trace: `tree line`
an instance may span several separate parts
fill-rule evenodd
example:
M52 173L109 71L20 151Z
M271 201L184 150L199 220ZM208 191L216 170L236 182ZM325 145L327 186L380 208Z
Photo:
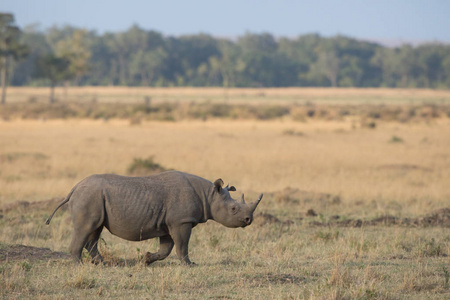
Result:
M415 47L406 44L396 48L386 47L376 43L359 40L343 36L323 37L317 34L302 35L295 38L277 38L268 33L247 33L232 40L201 34L177 36L166 36L154 30L145 30L136 25L123 32L99 34L95 32L70 26L49 28L43 31L32 25L20 30L13 25L14 19L8 14L0 14L0 44L2 60L0 64L2 70L8 70L9 76L2 76L9 84L17 86L54 86L60 84L74 85L131 86L212 86L235 87L283 87L294 86L325 87L361 87L450 88L450 45L435 43L425 44ZM6 51L8 41L3 29L8 26L16 28L16 49L23 47L21 51ZM10 16L6 22L4 16Z

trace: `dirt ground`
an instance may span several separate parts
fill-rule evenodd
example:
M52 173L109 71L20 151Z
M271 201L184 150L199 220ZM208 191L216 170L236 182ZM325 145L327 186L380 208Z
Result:
M47 248L43 248L21 245L11 245L9 246L4 246L0 248L0 262L15 260L28 260L32 261L39 260L47 260L66 259L71 258L69 254L61 252L54 252Z

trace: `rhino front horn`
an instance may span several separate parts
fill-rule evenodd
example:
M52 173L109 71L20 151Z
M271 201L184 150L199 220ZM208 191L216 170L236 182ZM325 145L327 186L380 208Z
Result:
M241 199L241 203L244 204L245 204L244 195L245 194L242 194Z
M250 203L249 206L252 212L254 212L256 208L261 200L263 196L263 194L260 194L259 198L254 202Z

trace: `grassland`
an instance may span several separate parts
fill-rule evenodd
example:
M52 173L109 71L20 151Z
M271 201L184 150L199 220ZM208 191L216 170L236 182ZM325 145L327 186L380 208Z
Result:
M61 299L65 298L212 299L444 299L450 298L450 234L448 226L450 201L450 120L446 111L450 99L447 91L393 90L292 90L228 90L226 101L223 89L87 89L68 90L74 98L78 91L86 104L95 92L97 103L119 102L126 107L125 94L135 95L137 105L150 93L153 107L171 102L201 104L227 103L228 110L249 100L254 107L281 105L289 107L289 112L281 116L263 119L243 114L236 118L208 114L206 118L186 117L163 121L141 115L138 123L130 116L122 118L40 117L27 118L5 117L6 112L17 112L13 106L42 104L46 90L34 89L9 89L11 103L0 110L6 120L0 121L0 216L0 294L5 298ZM174 254L164 261L145 267L141 255L157 249L157 241L127 242L103 232L100 248L109 264L105 266L84 265L75 267L66 255L71 236L71 226L68 211L60 211L48 227L43 223L60 198L64 197L75 183L93 173L127 174L133 161L150 157L163 168L182 170L213 180L221 178L237 187L236 199L243 191L249 201L261 192L266 195L256 211L266 214L255 216L255 224L245 229L227 229L212 221L196 226L190 244L191 259L199 265L191 268L180 265ZM438 222L427 224L427 217L440 211ZM328 113L307 114L312 107ZM386 220L410 220L410 222L390 222ZM16 244L35 248L17 248ZM336 113L344 109L350 113Z
M210 102L245 103L278 103L283 102L303 104L308 102L334 104L342 104L367 102L375 104L417 103L430 102L438 103L443 102L450 103L450 91L446 90L417 89L349 88L227 88L192 88L188 87L170 88L124 87L71 87L67 89L60 87L55 89L55 97L61 101L112 103L141 103L145 97L149 97L156 102ZM25 102L47 102L50 94L49 88L43 87L9 87L7 91L8 101L12 103Z

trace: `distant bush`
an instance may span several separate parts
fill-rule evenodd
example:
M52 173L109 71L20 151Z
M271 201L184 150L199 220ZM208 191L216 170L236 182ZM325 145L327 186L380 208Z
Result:
M70 118L107 119L129 119L138 118L142 120L175 121L186 119L242 119L273 120L288 117L296 121L305 122L311 119L334 120L342 120L347 117L359 116L363 120L362 127L375 128L378 122L384 121L411 122L429 122L436 118L450 117L450 105L425 105L383 106L359 104L355 105L328 105L314 106L310 104L301 105L297 104L239 104L207 102L203 103L179 103L167 102L148 105L140 103L119 103L83 102L58 102L51 104L37 101L22 103L10 103L0 109L0 118L7 120L15 118L28 119L65 119Z
M286 106L277 106L273 105L269 106L266 105L262 106L254 106L256 118L262 120L266 120L279 118L289 114L290 112L290 108Z
M402 143L405 141L402 138L394 135L394 137L393 135L389 141L389 143Z
M13 162L23 158L30 158L34 160L44 160L49 158L48 156L42 153L36 152L13 152L11 153L5 153L0 155L0 162Z
M376 127L376 122L372 120L368 120L365 119L361 120L361 126L362 128L366 128L375 129Z
M188 111L188 115L190 118L207 120L205 119L209 118L226 118L230 117L230 110L229 105L223 104L216 104L206 103L204 104L190 104Z
M140 125L142 121L140 117L135 116L135 117L130 118L129 122L131 126L132 125Z
M165 171L166 169L159 164L155 162L154 161L153 156L148 157L150 158L145 159L139 158L135 158L128 168L128 174L133 175L140 176L144 176L153 174Z
M304 133L300 131L297 131L293 129L288 129L283 131L283 135L294 136L304 136Z

